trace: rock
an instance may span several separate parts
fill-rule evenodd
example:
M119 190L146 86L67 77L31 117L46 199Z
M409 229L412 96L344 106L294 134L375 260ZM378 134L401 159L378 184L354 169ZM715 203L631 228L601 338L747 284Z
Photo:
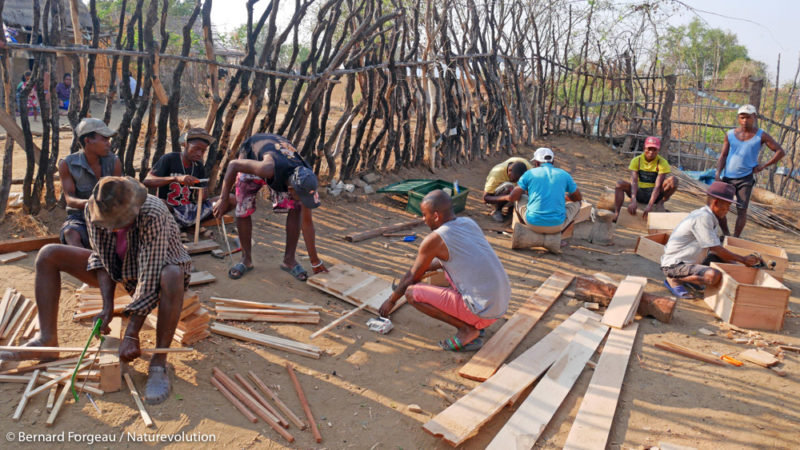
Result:
M353 184L358 187L365 188L363 187L369 184L359 178L356 179L351 181L349 181Z
M343 184L343 186L344 190L348 192L352 192L355 190L355 186L352 184Z
M373 184L381 180L381 176L375 173L371 172L370 172L363 175L362 175L361 179L365 181L366 183Z
M423 412L422 408L418 405L414 404L409 404L408 407L407 407L410 412L418 413L422 413Z
M375 193L375 189L370 185L369 184L365 184L363 187L365 194L371 194Z

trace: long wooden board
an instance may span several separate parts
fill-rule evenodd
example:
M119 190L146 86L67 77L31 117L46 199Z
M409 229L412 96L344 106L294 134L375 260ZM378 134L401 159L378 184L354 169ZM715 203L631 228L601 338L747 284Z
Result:
M643 277L636 277L628 276L619 285L603 317L602 322L609 326L617 328L622 328L629 323L636 311L647 280Z
M200 272L194 272L190 274L190 280L189 285L191 286L210 283L216 281L216 278L210 273L206 271L202 271Z
M609 334L591 380L569 433L564 448L570 450L582 450L605 449L608 438L612 425L623 381L626 374L630 356L638 329L638 324L635 323L623 330L619 329L612 329Z
M477 433L479 429L503 408L536 380L555 361L559 354L589 318L599 321L602 317L581 307L561 324L521 355L508 364L503 366L491 377L424 424L423 429L435 436L441 436L445 441L454 446L459 445Z
M55 243L59 243L59 238L56 234L44 237L26 238L5 240L0 242L0 254L8 253L16 251L24 251L22 252L36 251L48 244Z
M608 331L608 327L595 320L587 320L582 329L573 338L541 380L487 447L488 450L531 449L535 444L565 398Z
M276 337L260 333L251 332L234 327L218 323L213 323L209 326L209 330L214 333L233 338L260 344L265 346L316 359L319 359L321 352L320 348L295 341Z
M184 244L184 247L190 255L207 252L217 249L219 249L219 245L216 241L212 240L201 240L196 243L192 242Z
M478 381L484 381L494 374L500 366L558 298L566 287L573 281L574 275L559 272L555 272L545 281L529 299L484 345L458 373L463 377Z
M0 254L0 263L4 264L16 261L25 258L27 255L27 253L19 251L15 251L8 253Z
M368 304L364 309L378 315L378 310L382 304L392 293L391 283L385 280L360 269L346 264L339 264L329 268L329 272L317 274L308 278L307 284L354 305L359 306L363 303ZM396 303L393 312L405 303L405 297L401 297Z

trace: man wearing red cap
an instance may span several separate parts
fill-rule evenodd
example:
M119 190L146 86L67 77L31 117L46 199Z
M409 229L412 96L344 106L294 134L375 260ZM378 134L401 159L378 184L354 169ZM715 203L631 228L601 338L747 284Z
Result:
M698 290L702 288L696 285L714 286L721 281L721 272L709 266L710 262L741 263L751 267L761 262L756 255L740 256L731 252L723 247L719 238L719 222L727 213L736 191L734 186L717 180L707 189L707 205L692 212L676 226L665 246L665 252L661 259L661 269L666 277L665 286L678 298L692 298L686 287Z
M632 199L627 209L631 215L635 215L639 204L644 204L643 217L647 217L648 213L656 206L661 206L677 191L678 179L670 174L671 170L668 161L659 155L661 142L658 137L651 136L646 138L643 153L633 158L628 166L631 173L630 183L622 180L617 182L615 190L615 214L612 221L616 222L626 195Z

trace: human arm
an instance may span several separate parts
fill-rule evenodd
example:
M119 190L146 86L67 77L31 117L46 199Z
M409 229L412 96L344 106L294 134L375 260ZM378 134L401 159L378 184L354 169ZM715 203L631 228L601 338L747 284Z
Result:
M498 196L494 196L495 201L502 202L515 202L519 200L525 191L522 187L516 186L509 194Z
M649 201L643 212L643 218L647 218L647 216L652 209L660 195L663 189L663 184L666 177L666 173L659 173L655 181L653 190L650 197Z
M274 163L271 157L267 156L264 160L259 161L241 158L233 160L229 164L224 177L219 200L213 207L214 216L220 218L228 209L229 196L239 173L251 174L266 179L274 177Z
M566 195L567 199L568 199L573 202L577 202L582 201L582 195L578 188L576 187L574 191Z
M757 256L752 254L745 256L738 255L728 250L721 245L719 245L709 248L709 252L713 253L727 263L740 263L745 265L751 267L759 263L761 261Z
M108 335L111 331L110 326L109 325L113 315L114 309L114 301L116 282L112 279L104 268L97 269L96 274L102 299L102 309L100 314L96 316L95 321L99 318L103 321L100 329L101 334Z
M762 171L769 166L777 163L781 159L785 156L785 152L781 146L768 134L765 131L762 135L762 144L764 144L774 152L772 158L765 163L757 166L753 169L753 173L756 174Z
M61 182L62 190L64 194L66 205L72 208L83 210L88 202L88 199L80 199L75 196L76 188L74 180L68 168L66 161L62 159L58 164L58 169Z
M724 141L717 163L715 177L715 181L720 181L724 170L726 166L726 162L730 148L730 144L726 133L724 137Z
M404 295L408 287L420 281L423 277L431 268L431 264L434 258L442 258L447 259L449 255L447 248L440 236L436 233L430 233L423 241L420 246L416 259L411 268L405 274L402 278L394 291L386 301L382 305L379 310L380 316L387 317L397 301Z
M169 169L166 160L162 158L156 164L153 168L147 175L143 183L148 188L157 188L165 186L171 183L176 182L182 185L194 185L198 183L199 179L191 175L185 175L168 176Z

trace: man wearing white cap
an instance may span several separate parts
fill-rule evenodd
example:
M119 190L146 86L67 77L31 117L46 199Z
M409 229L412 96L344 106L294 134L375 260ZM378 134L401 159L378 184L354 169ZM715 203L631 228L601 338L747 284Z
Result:
M781 146L768 134L763 130L755 126L757 112L755 106L747 104L740 107L737 116L739 127L730 130L726 133L721 153L717 162L717 168L715 176L716 181L723 181L734 186L736 190L737 210L737 218L734 233L734 237L739 237L743 230L747 219L747 209L749 205L750 197L755 182L754 175L760 172L769 166L777 163L785 154ZM759 164L759 155L762 145L765 145L775 153L765 164ZM720 227L725 235L730 235L727 219L723 217L720 221Z
M519 179L518 184L510 194L499 197L500 201L517 202L516 213L533 231L543 234L554 234L562 231L571 224L580 209L582 196L570 174L564 170L553 167L554 155L551 149L542 147L536 150L533 160L534 168L528 171ZM565 202L568 197L571 203Z

